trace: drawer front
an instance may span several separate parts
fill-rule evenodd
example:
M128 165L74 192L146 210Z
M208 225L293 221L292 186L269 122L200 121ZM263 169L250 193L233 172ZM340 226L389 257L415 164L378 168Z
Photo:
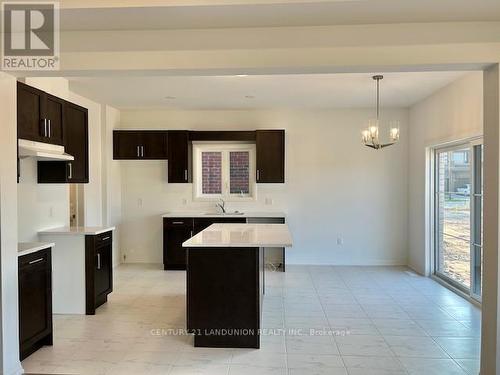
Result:
M193 225L193 219L191 218L164 218L164 226L167 227L192 227Z
M108 244L112 242L112 231L110 231L108 232L102 233L95 236L95 243L96 247L99 247Z
M36 264L47 263L48 259L49 261L50 248L48 248L32 253L19 257L18 262L20 268L24 268L32 266Z

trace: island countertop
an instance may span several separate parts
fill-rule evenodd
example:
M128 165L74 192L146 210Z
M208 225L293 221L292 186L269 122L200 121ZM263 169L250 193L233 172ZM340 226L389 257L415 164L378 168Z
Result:
M202 247L292 247L292 238L287 224L239 224L224 223L220 224L213 224L183 243L183 247L191 248Z

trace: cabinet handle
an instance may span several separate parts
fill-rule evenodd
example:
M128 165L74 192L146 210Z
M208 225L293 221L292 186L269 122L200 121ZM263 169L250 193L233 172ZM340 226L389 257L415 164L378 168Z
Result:
M137 146L137 157L140 157L140 146Z
M141 146L141 157L144 157L144 146Z
M110 239L110 236L106 236L108 237L105 237L101 240L104 241Z
M190 237L193 237L193 232L191 229L190 233Z
M100 270L101 268L101 256L99 252L97 255L97 269Z
M171 223L175 225L181 225L185 223L182 221L175 221Z
M72 179L72 163L70 162L68 162L68 166L69 170L68 175L68 179Z
M188 179L188 171L186 168L184 172L185 180L186 182Z
M260 179L260 171L258 168L257 173L257 181L261 180Z
M44 135L42 136L47 137L47 119L43 119L44 127Z
M48 137L51 138L51 121L49 118L48 123Z
M44 259L45 258L40 258L29 262L29 265L35 264L43 261Z

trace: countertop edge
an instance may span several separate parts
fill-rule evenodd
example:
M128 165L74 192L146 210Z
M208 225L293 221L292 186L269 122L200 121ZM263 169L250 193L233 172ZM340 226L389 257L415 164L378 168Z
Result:
M165 213L160 216L163 218L267 218L285 218L287 217L286 213L282 212L268 212L270 213L262 212L249 212L241 214L226 214L224 215L215 213L211 214L192 212L173 212L171 213Z
M35 243L32 244L35 246L19 251L19 245L23 243L18 243L18 257L21 256L27 255L42 250L55 247L55 243Z
M190 245L185 243L189 241L188 239L186 242L182 244L182 247L186 248L257 248L255 247L264 248L273 248L271 247L280 248L284 247L287 248L291 248L294 246L291 244L282 244L284 243L276 244L239 244L223 245L219 244L201 245Z
M75 236L92 235L96 235L101 234L107 232L116 230L116 226L111 226L109 227L103 227L99 229L93 229L90 227L83 229L79 231L72 230L68 227L61 227L43 230L38 232L39 235L71 235Z

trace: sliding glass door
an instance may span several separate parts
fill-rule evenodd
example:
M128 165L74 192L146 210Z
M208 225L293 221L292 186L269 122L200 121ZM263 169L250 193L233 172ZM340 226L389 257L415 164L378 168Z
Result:
M450 147L435 149L434 216L435 240L435 274L454 286L469 294L475 298L480 300L481 292L482 246L482 173L483 145L478 142L470 142Z

